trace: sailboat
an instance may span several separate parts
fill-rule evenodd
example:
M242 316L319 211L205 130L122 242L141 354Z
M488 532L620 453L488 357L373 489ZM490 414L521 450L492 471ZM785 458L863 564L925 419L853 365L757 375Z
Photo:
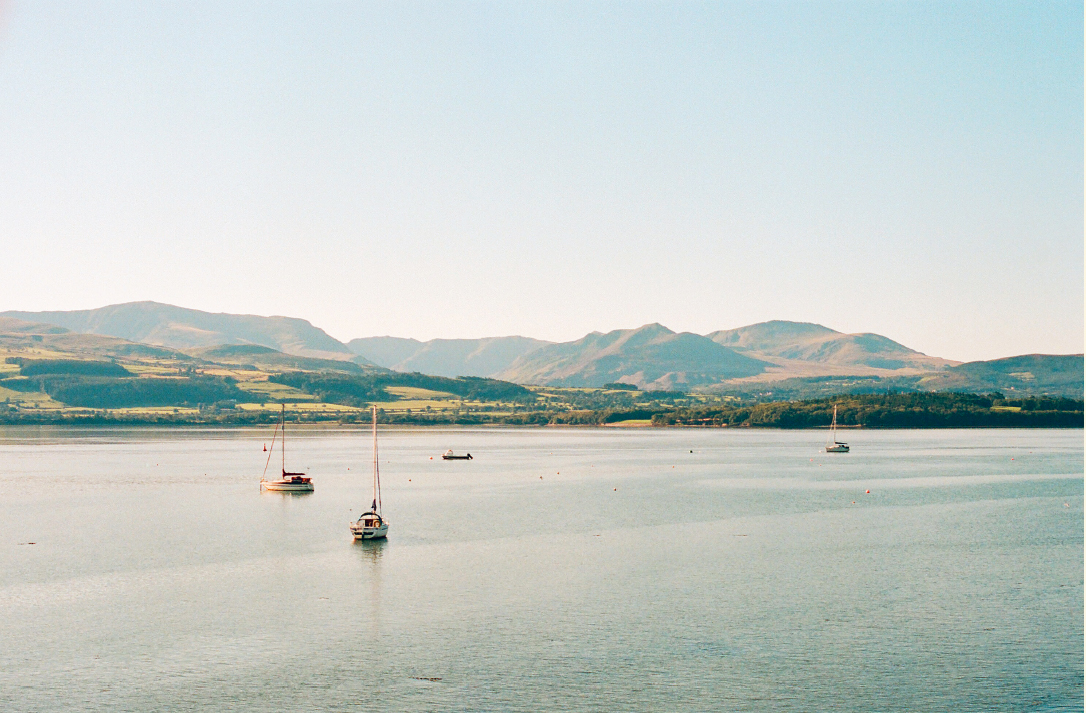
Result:
M381 500L377 443L377 417L376 406L372 406L373 424L373 498L370 510L362 514L355 523L350 524L350 528L355 540L379 539L387 537L388 523L381 517Z
M847 453L851 450L848 444L836 440L837 408L837 404L835 404L831 426L831 439L827 444L825 448L827 453Z
M310 477L306 477L305 473L297 473L287 472L285 466L285 403L281 407L281 417L273 436L271 447L268 451L268 458L260 483L262 489L271 491L290 492L314 492L314 486ZM279 437L282 460L281 480L267 480L266 476L271 457L274 450L276 437Z

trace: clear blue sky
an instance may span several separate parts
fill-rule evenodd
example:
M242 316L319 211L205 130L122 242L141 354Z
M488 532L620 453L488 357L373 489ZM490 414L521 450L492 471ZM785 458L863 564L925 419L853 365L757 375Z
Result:
M812 320L843 331L878 332L929 354L965 360L1033 352L1078 353L1083 345L1083 3L529 3L271 3L15 2L0 3L0 309L77 309L146 298L205 310L303 316L340 339L385 334L430 338L520 334L555 340L651 322L700 333L771 319Z

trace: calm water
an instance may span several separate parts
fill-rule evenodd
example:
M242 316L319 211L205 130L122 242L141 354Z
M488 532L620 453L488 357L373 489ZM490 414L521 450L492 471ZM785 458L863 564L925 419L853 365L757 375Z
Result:
M1046 711L1083 709L1083 431L854 432L848 456L820 453L824 432L693 430L389 430L382 435L382 472L389 541L353 544L346 526L369 501L369 440L364 431L294 430L287 463L313 475L317 491L307 497L258 492L267 432L246 430L82 430L0 428L0 709L16 711L296 710L481 711ZM443 462L436 456L449 447L476 455L472 462Z

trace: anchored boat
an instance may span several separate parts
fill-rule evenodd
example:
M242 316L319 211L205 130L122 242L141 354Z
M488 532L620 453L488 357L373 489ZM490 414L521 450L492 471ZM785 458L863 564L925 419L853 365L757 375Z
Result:
M851 450L847 443L836 441L836 434L837 410L837 406L835 403L831 425L831 439L827 444L825 448L827 453L847 453Z
M268 457L265 468L260 481L261 488L265 490L284 492L314 492L314 486L311 479L304 473L287 472L285 466L285 403L281 407L281 417L273 436L271 447L268 451ZM281 480L267 480L266 475L277 437L279 438L282 461Z
M472 460L473 458L471 454L469 453L465 455L455 455L452 449L445 451L445 453L441 455L443 460Z
M381 515L381 497L379 475L379 465L377 443L377 419L376 406L372 407L373 421L373 498L370 510L362 514L355 523L350 525L350 529L355 540L377 539L386 538L388 530L388 524Z

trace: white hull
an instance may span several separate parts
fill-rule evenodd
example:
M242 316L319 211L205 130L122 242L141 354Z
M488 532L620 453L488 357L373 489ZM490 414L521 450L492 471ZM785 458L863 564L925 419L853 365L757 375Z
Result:
M284 481L261 481L261 488L271 491L284 492L313 492L314 488L313 483L300 483Z
M841 444L833 445L832 446L828 445L825 449L827 453L848 453L850 449L848 445Z
M360 526L356 524L352 524L350 528L355 540L376 539L381 539L387 537L388 525L389 524L385 523L377 527L370 527Z

